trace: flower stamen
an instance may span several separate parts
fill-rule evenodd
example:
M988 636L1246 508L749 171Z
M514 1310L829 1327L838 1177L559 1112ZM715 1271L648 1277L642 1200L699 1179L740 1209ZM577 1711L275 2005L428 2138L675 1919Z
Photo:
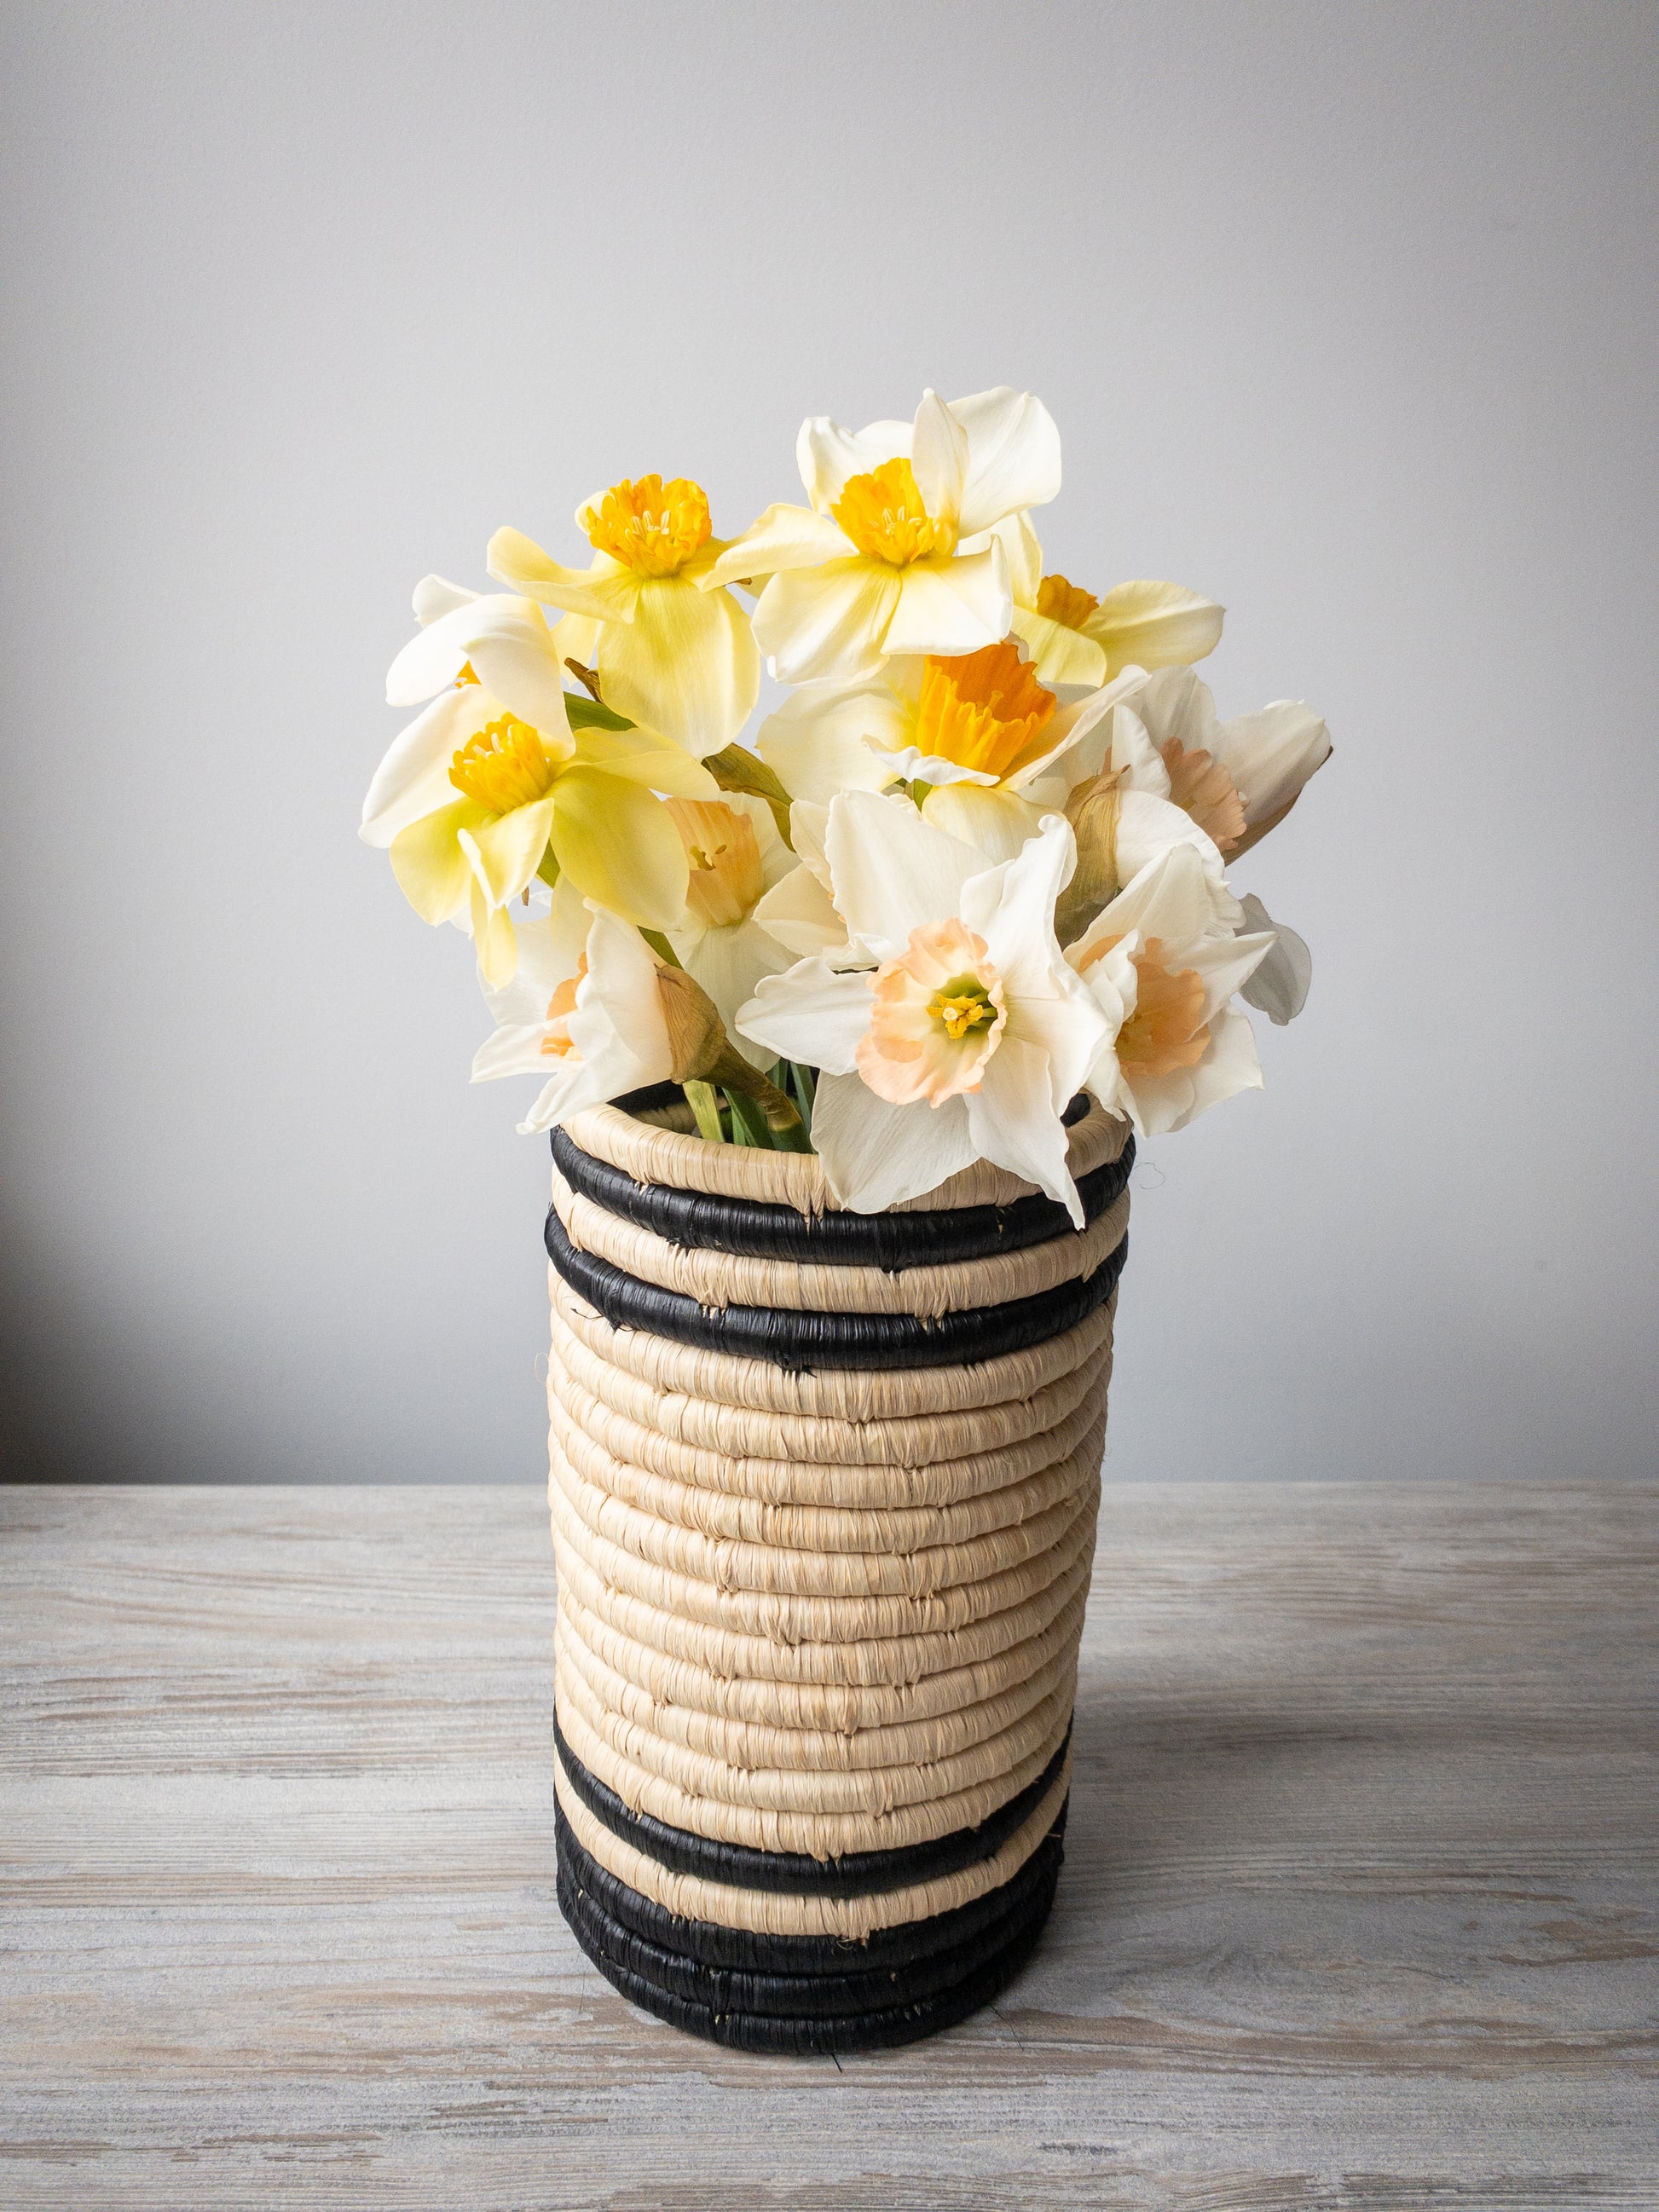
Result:
M882 464L874 471L848 478L831 511L832 517L859 551L867 557L902 568L916 561L954 553L957 534L952 524L929 516L908 458L899 457Z
M695 481L676 477L666 483L654 472L636 481L624 479L605 493L597 508L590 503L578 517L593 547L638 574L656 578L675 574L710 540L712 526L707 495Z
M499 816L544 798L557 779L560 764L548 751L537 731L509 713L487 726L453 754L447 778L456 789Z
M858 1044L855 1064L866 1085L878 1096L896 1105L926 1100L934 1106L979 1089L987 1063L1000 1042L1006 1018L1004 986L984 940L956 918L922 926L911 933L904 951L881 966L871 979L872 1005L870 1025Z

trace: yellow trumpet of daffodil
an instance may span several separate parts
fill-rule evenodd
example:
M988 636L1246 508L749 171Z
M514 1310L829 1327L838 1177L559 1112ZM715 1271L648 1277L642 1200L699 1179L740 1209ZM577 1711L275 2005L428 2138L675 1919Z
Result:
M718 787L699 763L648 729L591 726L592 702L567 696L558 684L551 638L539 606L524 599L475 598L430 578L416 597L430 625L395 661L388 688L395 700L434 690L439 694L389 749L368 794L360 836L389 852L395 874L411 904L431 924L468 916L485 981L497 988L514 974L517 945L507 907L537 878L568 877L582 895L635 925L662 928L680 919L690 878L684 845L659 792L692 799L714 799Z
M708 502L701 487L689 479L652 476L618 483L583 504L575 519L595 550L588 570L567 569L517 529L502 528L490 540L487 558L490 574L517 592L566 611L556 634L559 654L594 667L605 702L634 721L649 726L699 758L722 750L736 737L757 697L761 660L747 615L728 590L699 588L726 546L712 535Z
M1028 514L1023 513L1003 522L995 533L1006 556L1013 607L1012 629L1025 642L1039 679L1060 689L1104 685L1131 665L1146 672L1194 663L1212 652L1221 639L1224 608L1185 587L1163 580L1138 580L1121 584L1099 599L1057 574L1044 574L1042 550Z

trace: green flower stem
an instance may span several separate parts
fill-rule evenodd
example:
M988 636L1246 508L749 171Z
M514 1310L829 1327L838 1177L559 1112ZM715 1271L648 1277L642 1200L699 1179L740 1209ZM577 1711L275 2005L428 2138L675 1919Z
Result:
M689 1079L681 1086L693 1113L700 1134L707 1140L716 1143L726 1141L717 1096L713 1085L704 1081Z

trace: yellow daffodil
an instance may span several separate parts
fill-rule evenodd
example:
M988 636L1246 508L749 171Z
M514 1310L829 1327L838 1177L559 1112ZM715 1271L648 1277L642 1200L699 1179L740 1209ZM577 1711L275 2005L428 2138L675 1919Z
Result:
M742 580L768 578L754 613L754 633L776 677L786 682L854 681L874 672L887 655L969 653L1003 639L1013 616L1005 550L994 527L1016 513L1053 498L1060 483L1060 442L1053 421L1036 398L1003 387L947 404L927 391L912 423L879 422L854 434L826 418L809 418L799 435L798 459L811 507L772 506L701 579L705 590Z
M1057 574L1043 574L1042 547L1027 514L1009 518L995 532L1006 557L1013 608L1011 627L1027 644L1038 677L1056 688L1103 686L1132 665L1146 671L1191 664L1212 653L1222 635L1224 610L1214 602L1173 583L1143 580L1120 584L1100 599Z
M507 905L540 874L567 873L581 893L634 923L662 927L679 918L689 878L684 845L659 791L691 799L713 798L717 789L706 769L648 730L571 726L571 711L591 712L589 702L568 697L554 678L550 635L539 607L526 599L472 598L429 579L416 599L430 624L394 662L387 690L396 702L439 693L392 744L369 788L360 836L389 852L399 884L419 914L434 925L468 912L483 975L493 985L510 978L517 953Z
M594 550L588 570L565 568L516 529L500 529L489 541L489 573L517 592L568 612L557 630L558 653L595 668L605 702L629 720L652 727L699 758L722 750L734 738L757 698L760 659L746 613L727 590L702 588L726 546L712 536L708 502L701 487L688 479L651 476L620 482L582 505L575 519Z
M796 955L768 930L757 915L770 891L800 869L778 833L771 810L764 801L738 793L712 801L672 799L667 805L684 846L690 871L684 913L667 937L681 963L713 1000L737 1047L763 1067L775 1057L734 1033L735 1015L763 976L791 966Z

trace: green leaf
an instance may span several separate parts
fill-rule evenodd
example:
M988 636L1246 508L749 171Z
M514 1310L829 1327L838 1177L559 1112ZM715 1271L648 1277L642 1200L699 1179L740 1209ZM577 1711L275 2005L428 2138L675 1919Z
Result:
M682 1087L693 1112L700 1134L707 1140L716 1143L726 1141L717 1097L713 1085L694 1079L686 1081Z
M612 731L623 731L634 728L635 725L611 708L584 693L567 691L564 695L564 703L570 725L573 729L594 726Z
M733 1141L760 1149L778 1149L763 1108L757 1101L737 1091L728 1090L726 1094L732 1113Z

